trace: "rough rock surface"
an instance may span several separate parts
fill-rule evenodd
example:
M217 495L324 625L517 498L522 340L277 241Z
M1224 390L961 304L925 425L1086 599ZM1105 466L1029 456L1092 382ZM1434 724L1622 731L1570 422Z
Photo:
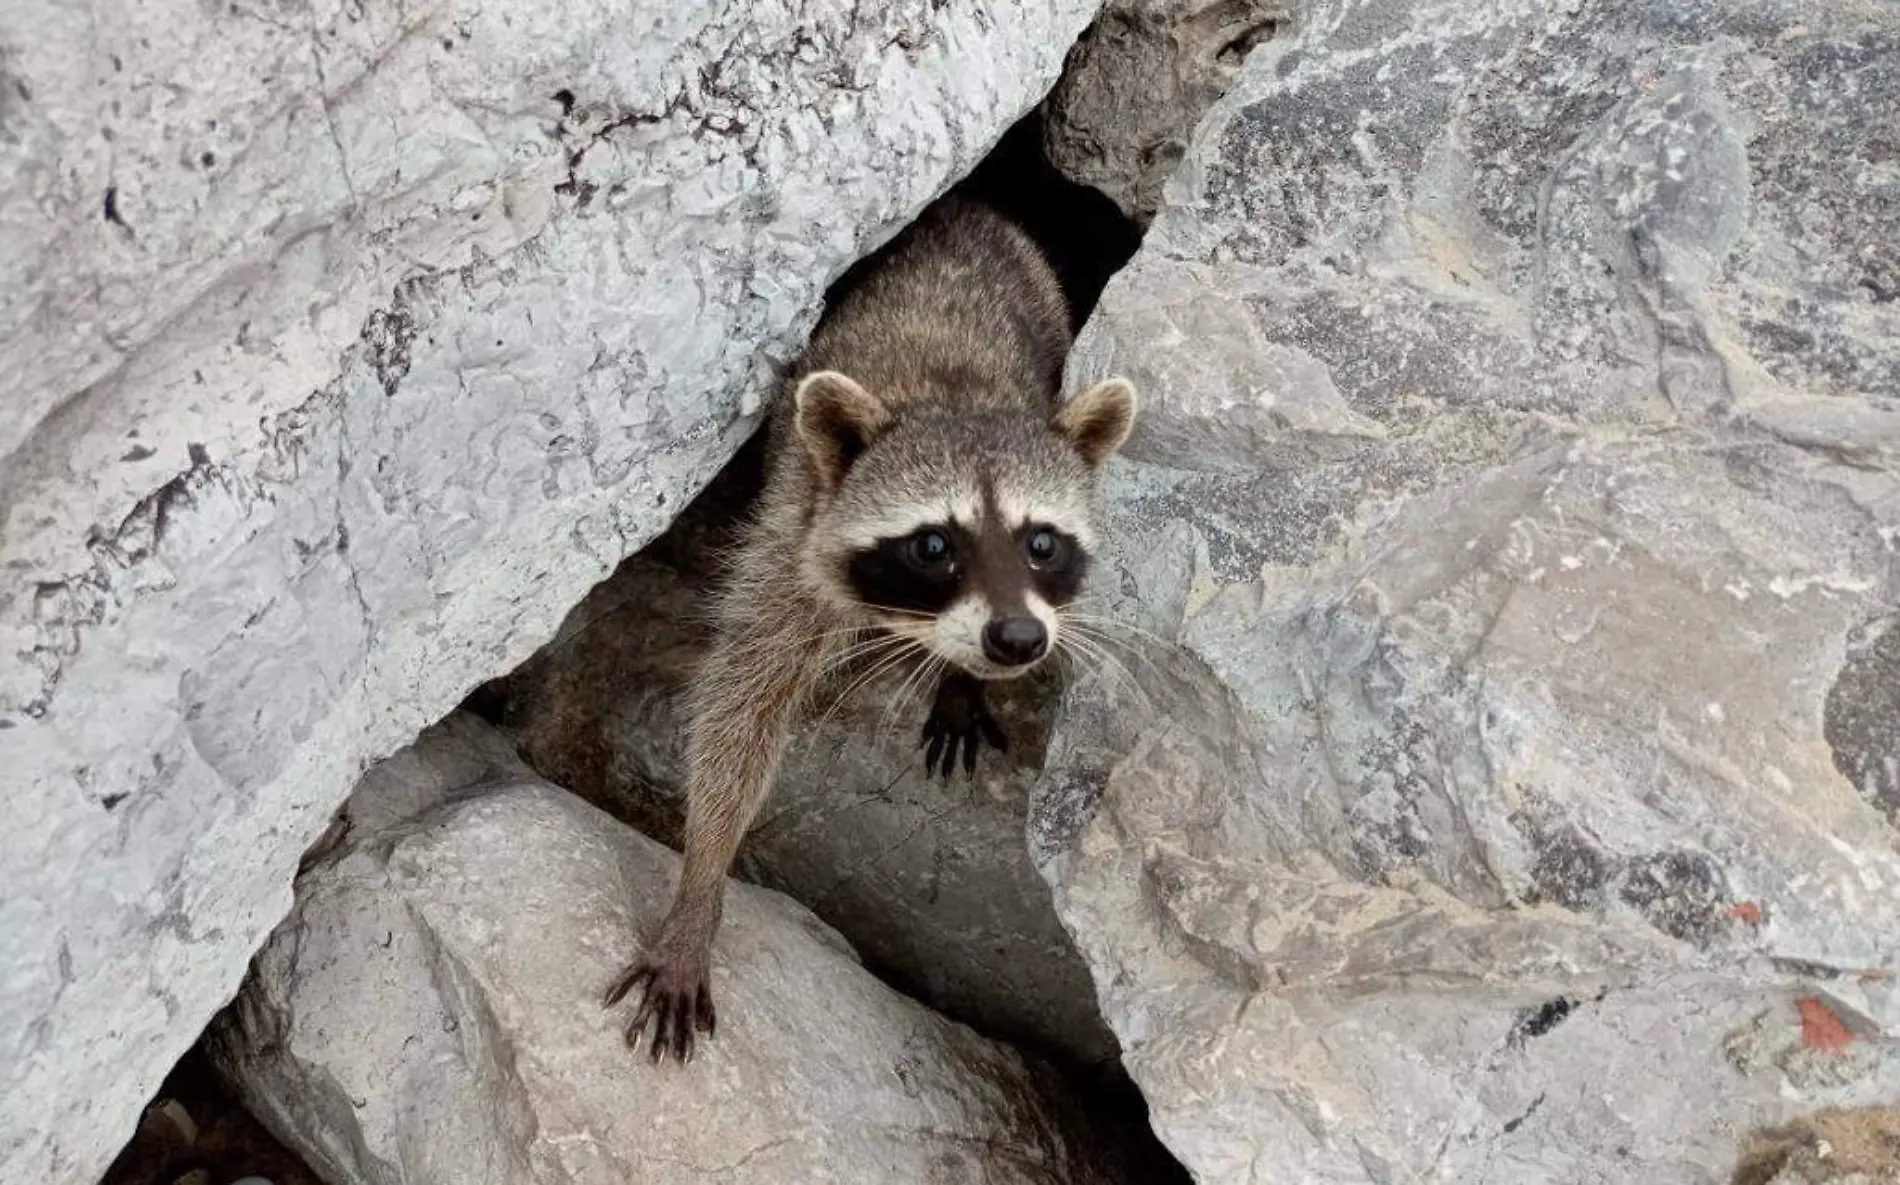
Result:
M1091 2L853 5L454 1L400 5L153 2L104 12L58 0L24 0L0 11L0 751L7 815L0 857L0 1178L64 1183L93 1181L166 1070L237 984L251 951L287 909L293 863L363 768L540 644L585 590L658 530L728 454L736 423L808 326L825 283L932 197L1048 88Z
M927 777L918 738L931 689L906 683L908 668L876 675L867 666L842 672L795 734L773 793L738 857L738 875L791 894L843 933L869 963L911 995L989 1032L1096 1065L1113 1063L1118 1051L1097 1010L1088 970L1062 928L1024 842L1028 798L1056 690L1048 679L1003 687L991 703L1012 743L1008 755L985 749L975 779ZM711 485L663 536L588 594L542 651L478 697L537 771L677 849L684 812L684 691L708 641L703 606L716 574L715 556L732 542L731 530L756 480L756 447Z
M714 964L721 1025L688 1067L652 1067L622 1043L622 1014L599 1007L600 993L628 958L635 928L657 927L676 874L676 856L524 769L487 726L458 715L367 775L347 810L348 837L300 876L297 906L264 949L235 1007L213 1032L212 1051L251 1107L335 1185L467 1185L472 1182L623 1183L949 1182L1090 1185L1115 1180L1090 1159L1106 1149L1069 1128L1055 1079L999 1046L897 994L862 969L841 939L800 906L769 891L740 886L730 893Z
M1042 142L1051 162L1071 179L1100 189L1128 216L1145 227L1159 207L1165 182L1183 157L1192 128L1233 81L1248 53L1289 21L1296 6L1289 0L1109 0L1097 21L1073 49L1061 81L1043 106Z
M1890 682L1899 591L1900 151L1884 113L1900 109L1900 28L1889 5L1742 2L1441 3L1323 0L1304 11L1298 36L1263 47L1202 127L1137 260L1110 285L1072 364L1072 381L1128 372L1147 394L1131 463L1117 470L1111 570L1125 678L1077 684L1063 704L1032 811L1037 852L1163 1139L1204 1182L1730 1182L1744 1132L1900 1097L1900 843L1892 785L1900 725Z

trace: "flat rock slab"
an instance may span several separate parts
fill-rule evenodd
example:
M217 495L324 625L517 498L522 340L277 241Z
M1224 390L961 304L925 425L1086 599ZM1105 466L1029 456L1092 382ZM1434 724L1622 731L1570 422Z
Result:
M95 1180L157 1084L235 987L254 948L286 911L294 863L363 770L540 645L584 592L657 532L726 459L771 380L774 361L797 350L831 278L914 216L1047 90L1094 3L836 6L562 0L391 5L158 2L98 12L60 0L24 0L0 14L0 798L0 1177L78 1185Z
M336 1185L441 1185L528 1180L563 1185L717 1181L738 1185L883 1181L1044 1185L1122 1181L1093 1160L1107 1148L1075 1127L1057 1080L1013 1052L897 994L865 971L839 936L785 896L741 885L730 890L712 969L721 1022L688 1066L651 1066L622 1043L623 1011L600 1008L600 994L632 952L637 928L657 927L677 871L677 856L526 770L484 724L457 716L368 774L351 803L347 838L300 877L297 907L266 946L240 999L213 1033L212 1051L249 1106Z
M1876 112L1900 107L1894 13L1860 4L1403 4L1354 1L1311 4L1204 121L1137 260L1111 284L1072 361L1071 383L1128 372L1145 392L1143 423L1115 475L1107 573L1119 665L1066 697L1031 814L1036 851L1164 1141L1205 1182L1729 1182L1760 1134L1803 1116L1900 1098L1900 845L1891 757L1900 741L1891 683L1900 596L1900 305L1892 301L1895 150Z

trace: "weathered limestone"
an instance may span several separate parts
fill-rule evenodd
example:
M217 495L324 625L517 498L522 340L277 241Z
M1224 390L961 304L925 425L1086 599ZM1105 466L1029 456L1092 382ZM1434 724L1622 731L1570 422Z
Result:
M1409 4L1343 0L1310 5L1294 38L1266 46L1203 125L1136 262L1111 285L1072 363L1071 381L1128 372L1147 394L1143 425L1117 478L1111 589L1131 675L1076 687L1055 727L1033 814L1038 853L1164 1141L1206 1182L1730 1182L1747 1132L1900 1097L1900 843L1891 782L1900 721L1884 682L1900 585L1900 315L1894 146L1874 112L1900 108L1900 34L1890 10L1853 4Z
M0 13L0 633L0 773L8 815L0 855L0 1177L88 1183L130 1130L140 1104L237 982L254 947L288 908L293 864L362 769L542 643L585 590L657 531L723 461L778 358L796 347L830 278L913 214L1050 86L1092 3L835 6L453 0L400 6L153 3L98 11L57 0L24 0Z
M600 1008L600 992L625 962L637 931L657 927L676 875L676 856L529 772L482 723L456 716L369 774L350 801L347 838L300 877L297 907L265 948L237 1005L214 1033L213 1052L252 1108L336 1185L538 1182L560 1185L905 1181L1085 1185L1137 1180L1111 1169L1111 1147L1081 1128L1056 1079L1013 1053L893 992L864 970L838 935L784 896L745 886L731 891L714 963L721 1023L688 1067L653 1067L621 1042L622 1013Z

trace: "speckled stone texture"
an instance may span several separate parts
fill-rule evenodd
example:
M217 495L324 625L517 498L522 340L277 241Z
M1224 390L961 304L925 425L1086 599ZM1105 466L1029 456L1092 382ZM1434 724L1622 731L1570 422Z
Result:
M236 986L251 952L287 909L294 863L364 768L533 650L591 585L658 531L728 455L777 360L797 348L829 280L913 215L1049 88L1093 4L717 5L626 0L254 3L93 6L26 0L0 9L0 738L0 1178L65 1184L94 1181L161 1077Z
M869 1183L882 1181L950 1185L1144 1185L1145 1179L1119 1171L1114 1135L1088 1129L1052 1074L888 988L863 969L842 939L801 906L769 890L736 885L729 893L713 970L721 1010L716 1037L700 1041L690 1066L651 1066L620 1041L625 1012L600 1008L600 992L622 967L637 933L658 926L677 873L677 856L526 770L487 726L458 714L367 775L347 807L348 836L300 877L297 906L263 951L238 1003L214 1029L211 1051L251 1107L335 1185L463 1185L533 1181L545 1185Z
M1037 854L1164 1140L1204 1182L1729 1183L1750 1134L1810 1114L1900 1098L1900 845L1893 788L1900 729L1891 682L1900 531L1899 141L1900 15L1890 4L1714 2L1458 3L1319 0L1262 50L1198 132L1139 257L1109 288L1072 361L1070 382L1127 372L1145 392L1143 423L1115 477L1105 591L1119 665L1067 695L1031 813Z

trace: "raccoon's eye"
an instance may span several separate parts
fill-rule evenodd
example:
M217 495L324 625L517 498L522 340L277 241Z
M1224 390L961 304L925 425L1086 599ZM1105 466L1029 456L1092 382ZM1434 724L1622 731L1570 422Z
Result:
M948 572L954 568L954 560L950 540L942 531L927 529L912 536L908 541L907 552L911 562L921 570L935 572Z
M1036 530L1030 534L1026 542L1026 549L1031 562L1039 566L1045 566L1057 561L1062 551L1062 541L1054 531L1045 527Z

